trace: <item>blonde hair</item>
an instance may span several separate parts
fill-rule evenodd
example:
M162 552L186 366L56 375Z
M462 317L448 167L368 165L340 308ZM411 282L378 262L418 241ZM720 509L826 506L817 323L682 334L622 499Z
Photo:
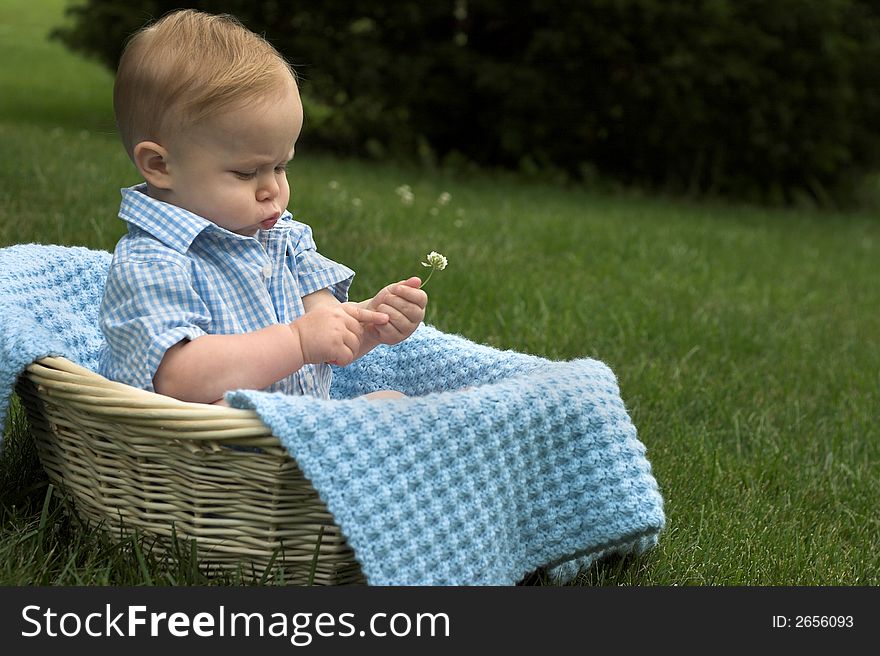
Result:
M247 29L231 15L213 15L193 10L174 11L136 33L126 45L118 67L114 89L114 107L118 129L127 152L132 156L134 145L145 140L159 141L171 131L180 131L215 114L221 109L247 99L268 97L272 91L279 92L281 75L288 74L295 81L295 73L289 64L268 41Z

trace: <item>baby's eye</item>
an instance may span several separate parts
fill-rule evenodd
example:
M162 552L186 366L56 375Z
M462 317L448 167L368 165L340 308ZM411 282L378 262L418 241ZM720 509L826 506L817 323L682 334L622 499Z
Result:
M246 171L232 171L233 174L238 178L242 180L250 180L256 178L256 171L244 172Z
M280 164L275 167L275 172L278 173L285 173L287 170L287 163L283 163L285 164Z

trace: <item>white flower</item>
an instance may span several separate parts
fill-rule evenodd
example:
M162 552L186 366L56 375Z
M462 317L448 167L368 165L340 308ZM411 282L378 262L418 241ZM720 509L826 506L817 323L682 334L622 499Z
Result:
M413 204L414 200L414 195L409 185L402 185L396 189L395 192L399 197L403 204L409 206Z
M443 255L432 250L426 257L426 261L420 263L424 266L436 270L441 270L445 269L448 263L447 258Z
M448 204L451 200L451 196L448 192L444 191L440 195L437 200L437 204L440 206L444 206Z
M362 201L360 198L354 197L351 202L353 207L358 208L362 207Z
M441 254L433 251L426 256L426 261L421 262L422 266L426 267L431 269L427 277L420 286L420 289L424 287L435 271L445 269L448 263L447 258Z
M340 185L339 185L338 181L334 180L330 180L328 184L328 188L333 191L334 191L338 190Z

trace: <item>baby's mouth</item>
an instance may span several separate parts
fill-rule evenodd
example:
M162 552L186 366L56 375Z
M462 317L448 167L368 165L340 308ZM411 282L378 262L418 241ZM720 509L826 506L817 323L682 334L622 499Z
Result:
M280 217L280 213L262 221L260 224L261 229L265 230L269 230L276 224Z

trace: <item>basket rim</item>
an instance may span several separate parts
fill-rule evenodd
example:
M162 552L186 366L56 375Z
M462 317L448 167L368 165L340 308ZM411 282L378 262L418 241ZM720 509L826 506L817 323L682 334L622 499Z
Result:
M276 447L279 442L254 410L183 401L111 380L62 356L45 356L34 361L26 367L25 374L35 385L56 400L66 402L83 410L96 419L139 423L144 426L161 425L163 435L176 438L203 440L222 440L224 434L231 440L240 442L242 437L259 438L269 436Z

